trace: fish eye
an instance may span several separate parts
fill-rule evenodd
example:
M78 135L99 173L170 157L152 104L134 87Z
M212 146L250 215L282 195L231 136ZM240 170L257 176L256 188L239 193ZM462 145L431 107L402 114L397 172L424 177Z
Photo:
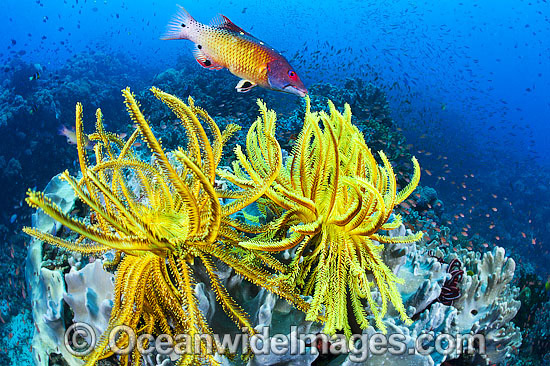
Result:
M288 74L290 78L295 80L297 76L295 72L293 70L289 70L288 73Z

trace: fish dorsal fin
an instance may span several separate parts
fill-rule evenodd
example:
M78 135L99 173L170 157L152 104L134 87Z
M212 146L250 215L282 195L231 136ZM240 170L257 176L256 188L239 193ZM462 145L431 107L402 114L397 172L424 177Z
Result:
M232 31L238 33L246 35L253 37L252 35L233 23L230 19L225 16L220 14L220 15L213 19L212 23L211 21L211 26Z

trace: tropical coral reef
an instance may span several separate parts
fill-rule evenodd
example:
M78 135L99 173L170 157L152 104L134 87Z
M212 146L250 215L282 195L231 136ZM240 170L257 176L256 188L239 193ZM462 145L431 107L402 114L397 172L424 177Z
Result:
M65 357L53 347L47 351L30 349L33 331L36 339L55 332L48 325L66 328L76 319L73 309L83 317L94 314L80 307L86 303L85 292L71 292L75 302L68 303L67 288L76 284L76 276L67 281L66 275L72 271L93 288L95 282L86 266L97 256L82 256L48 244L30 240L19 228L28 224L32 210L22 201L27 187L44 188L54 173L67 169L78 179L79 164L75 160L75 146L67 143L66 136L56 136L61 123L73 128L74 106L77 100L85 104L84 119L91 120L96 107L101 106L107 117L104 122L105 128L123 137L133 126L120 102L120 85L131 82L142 105L141 110L164 149L170 152L185 142L185 129L171 110L146 90L151 82L172 94L183 96L192 95L196 103L206 108L221 130L232 123L244 126L225 144L229 146L246 139L248 128L257 116L256 96L262 98L270 108L277 110L277 126L275 136L282 149L283 168L295 145L305 117L305 101L256 89L253 97L249 94L235 94L227 73L197 73L195 66L182 59L165 72L144 70L140 64L122 55L115 56L93 51L76 55L59 68L21 61L16 58L2 66L0 89L0 180L4 183L1 195L0 236L6 249L0 254L0 269L5 276L0 293L0 364L6 364L15 359L26 365L32 354L40 353L43 363L64 364ZM372 152L383 150L394 169L398 187L405 187L414 172L411 156L413 151L423 167L422 185L395 209L393 214L399 214L408 233L424 232L424 240L431 249L418 251L427 260L433 255L442 260L440 278L429 283L432 288L421 301L432 303L427 309L434 317L441 313L441 292L433 289L459 289L475 269L466 267L465 252L493 252L497 244L506 248L506 254L516 261L516 274L510 284L521 289L517 297L512 291L506 295L510 302L521 300L522 304L517 316L510 322L522 328L523 340L518 358L511 351L502 363L534 365L548 363L549 331L546 320L549 310L546 268L549 206L532 203L548 201L548 172L529 159L512 167L505 158L490 162L504 162L488 172L486 161L468 160L458 146L448 145L437 132L433 123L417 124L406 122L412 116L409 112L400 115L393 104L390 110L382 80L376 86L357 79L347 79L336 84L320 83L309 86L312 110L329 111L328 98L340 111L347 102L353 111L351 121L361 132ZM257 315L259 307L270 308L263 300L270 293L239 279L233 270L217 262L218 276L231 295L250 317L253 325L260 324ZM197 284L195 288L201 310L214 330L239 331L226 317L209 285L208 276L198 260L192 266ZM62 301L57 297L44 307L35 307L36 302L51 298L32 290L37 286L44 291L57 288L58 283L45 283L49 277L66 282ZM28 249L36 258L36 275L56 271L58 276L27 277L26 287L23 266ZM252 224L258 224L247 219L259 217L263 225L267 222L255 204L233 215L235 219ZM448 268L453 260L448 254L454 252L461 263L462 279L453 287L445 287L452 275ZM93 216L87 206L77 199L67 212L89 224ZM138 138L133 146L136 158L154 164L143 140ZM408 316L417 321L424 313L409 312L408 307L417 303L398 285ZM76 235L60 224L45 230L65 239L75 241ZM381 253L384 262L395 274L396 268L392 263L395 245L386 245ZM234 154L224 153L218 167L230 173ZM283 263L288 263L296 248L271 254ZM278 313L284 301L278 300L274 306L274 325L281 324L283 316ZM384 319L398 318L391 303ZM49 323L31 320L31 300L36 319L56 319ZM218 178L215 186L238 188ZM131 188L139 191L137 179L127 181ZM168 152L167 157L177 168L181 164ZM444 361L456 365L466 362L461 358ZM107 311L100 300L92 304ZM356 330L353 315L349 319L352 329ZM37 72L42 76L38 79L28 79ZM428 146L443 145L437 152ZM240 296L240 290L246 287L247 295ZM290 314L306 316L295 309ZM421 138L412 145L416 132ZM373 287L373 298L378 299L377 290ZM417 309L426 309L426 304L419 304ZM320 331L315 322L312 332ZM72 194L71 186L65 185L68 193ZM283 360L272 358L274 365ZM60 196L51 195L55 203ZM111 267L105 277L115 271ZM55 315L50 318L42 310ZM248 241L254 234L245 234ZM376 322L369 314L371 325ZM105 261L112 260L108 252ZM94 290L99 298L104 294ZM393 327L386 325L389 334Z
M281 175L282 153L274 136L276 116L260 103L262 115L249 130L247 138L247 158L238 146L235 151L239 162L232 165L236 174L217 173L241 189L237 190L215 190L216 167L221 158L223 146L237 126L231 125L222 133L205 111L195 106L191 98L187 106L177 98L153 88L152 92L175 112L187 131L188 148L175 150L172 155L181 167L173 165L152 132L129 89L124 92L128 112L139 127L126 142L104 130L101 110L96 113L96 132L85 137L83 130L82 107L79 103L76 110L76 138L82 178L78 181L65 172L61 176L91 211L89 224L71 217L42 193L29 191L27 201L79 235L73 242L34 228L25 228L27 233L39 239L71 251L88 255L115 251L115 258L107 266L116 266L114 305L105 334L121 324L136 328L143 323L142 331L150 333L157 330L167 333L211 334L193 292L192 270L186 263L197 257L208 273L219 302L235 323L254 333L247 316L218 280L214 258L228 265L245 278L287 299L301 310L308 311L308 320L322 319L321 305L325 306L328 317L326 334L343 329L350 335L345 309L346 293L341 291L335 302L322 297L327 292L328 276L341 275L340 284L355 278L341 265L333 269L331 263L350 262L360 272L371 271L382 296L382 304L378 305L370 296L370 281L363 275L350 292L356 315L364 329L367 319L359 299L366 297L380 329L388 298L407 320L395 284L397 279L381 261L378 252L382 249L367 238L389 243L416 241L418 235L394 239L378 234L378 230L391 230L401 223L399 217L394 217L391 224L386 224L393 207L409 195L419 181L418 168L411 184L398 195L391 165L383 153L384 168L380 168L350 121L351 113L348 106L344 117L331 106L331 116L320 114L325 121L323 133L318 125L318 117L307 109L306 122L301 137L302 155L287 161L287 168ZM306 236L331 231L330 224L349 231L343 244L354 246L354 238L365 237L358 248L359 259L350 253L351 247L343 254L336 252L327 254L329 239L339 241L340 234L322 239L320 249L310 248L313 253L321 252L321 277L315 271L307 286L316 283L318 292L313 298L313 312L294 289L296 283L274 280L268 269L286 273L286 265L259 248L267 237L284 236L289 228L296 232L268 249L280 251L298 245ZM268 208L279 218L265 225L253 226L229 217L260 199L265 214ZM153 165L135 159L132 147L139 134L146 141L155 158ZM86 360L91 364L113 353L107 349L109 339L103 335L94 352ZM89 166L85 142L94 140L95 166ZM207 347L201 343L202 355L185 354L184 358L215 362L207 356ZM284 204L285 196L299 203L312 202L309 213L296 206ZM310 168L307 157L318 163L311 176L297 174ZM307 272L290 274L298 285L304 284ZM349 200L353 208L335 205L337 196ZM311 190L313 196L300 198L297 190ZM214 138L210 142L200 120L208 126ZM283 183L296 189L278 194ZM126 181L136 179L138 187L131 190ZM120 336L116 345L125 345L129 340ZM343 145L356 143L359 149L345 149ZM244 233L261 233L251 241ZM219 198L230 199L230 204L221 206ZM299 246L301 254L310 240L306 240ZM139 363L140 354L133 353L132 360ZM294 272L297 261L293 260L288 268ZM322 161L324 154L334 160ZM310 133L315 136L309 148ZM318 203L312 203L315 195L319 196ZM341 141L340 147L336 141L336 135ZM310 266L316 259L306 261Z
M487 348L498 352L489 356L491 362L500 360L509 361L520 340L517 330L512 332L506 327L502 328L503 321L513 315L517 308L517 291L509 284L514 266L512 260L504 257L504 251L500 249L482 256L467 250L457 252L438 249L441 244L434 242L428 244L423 241L419 246L412 243L386 246L381 254L384 261L393 272L406 281L398 285L407 313L415 321L410 327L396 321L394 310L390 310L384 320L389 334L401 334L405 336L408 347L413 347L415 338L430 331L434 335L446 333L454 335L497 331L502 335L498 339L487 337ZM289 334L290 325L295 325L301 333L316 333L322 330L322 324L305 321L305 314L293 308L285 301L263 289L256 291L255 286L234 273L229 267L221 267L217 274L223 284L237 301L242 304L257 332L261 334L264 327L269 327L269 334ZM353 365L379 365L389 362L416 363L422 365L439 365L457 358L472 364L483 365L487 361L471 359L476 355L461 355L453 354L442 356L434 352L429 354L418 354L402 356L394 355L369 355L364 364L344 355L331 361L330 365L348 364ZM207 285L209 281L207 271L194 265L198 280L195 291L201 311L214 329L230 332L227 326L227 320L218 313L224 311L217 305L215 292ZM471 283L477 283L477 293L472 297L458 298L451 306L432 301L440 295L448 274L448 262L459 258L464 262L463 268L468 270L467 280L460 282L460 293L472 288ZM261 355L250 360L250 365L293 365L298 364L310 365L320 356L307 353L302 355ZM75 313L86 313L88 307L95 308L109 299L109 291L99 292L93 306L86 305L83 292L74 292L70 295L79 300L69 305ZM98 281L97 275L101 268L95 262L84 266L82 270L73 269L64 277L68 288L72 287L70 273L82 272L82 281L89 284ZM63 318L65 310L56 311L59 321L42 324L41 331L35 334L35 344L40 345L53 331L48 327L60 327L59 334L64 331ZM67 202L74 204L74 196L68 183L55 178L53 182L60 188L55 191L67 193L54 195L51 186L45 191L53 200L61 202L67 197ZM35 223L45 221L54 223L42 212L37 212ZM49 277L41 277L42 286L33 286L45 291L50 285ZM51 310L36 307L35 318L41 318ZM408 234L402 226L389 233L395 236L402 236ZM41 359L45 359L52 350L40 353L42 348L33 348L33 352L42 354ZM370 325L362 334L373 335L377 331ZM158 364L171 365L171 361L160 356ZM457 319L465 319L473 317L479 321L457 323ZM80 364L73 356L67 355L69 364ZM41 241L33 241L33 248L42 248ZM70 260L75 268L83 265L74 260ZM64 293L57 300L62 309L64 305L58 300L69 295ZM65 319L66 328L71 324L70 319ZM50 307L57 302L51 300L47 302ZM70 205L64 208L70 210L74 207ZM101 277L110 275L105 271ZM435 247L435 254L430 253ZM437 257L446 259L441 261Z
M256 186L225 193L235 199L229 205L221 206L214 187L216 167L220 160L224 144L237 126L231 125L222 133L204 110L194 106L192 98L187 106L178 99L153 87L154 95L172 108L188 131L188 148L175 151L172 157L181 163L180 171L171 163L140 111L137 103L128 89L123 91L128 112L139 127L126 142L115 135L104 131L101 110L97 111L96 132L87 137L94 142L95 166L89 166L82 120L82 106L78 103L76 111L76 127L77 145L82 178L78 181L65 172L61 176L73 189L78 198L88 205L94 215L89 225L67 215L52 201L40 193L29 191L27 202L43 211L80 236L73 242L32 228L23 229L30 235L68 250L88 255L115 250L115 259L106 266L116 266L115 293L109 324L93 353L86 358L87 364L94 364L100 359L114 354L108 349L109 341L108 334L121 324L136 329L143 323L140 333L189 334L194 343L196 334L212 334L194 294L194 280L189 263L198 258L206 270L221 305L236 324L254 333L248 317L219 282L213 258L223 262L254 283L265 287L287 299L303 310L308 307L301 298L283 286L270 286L268 282L269 273L245 258L252 253L246 250L234 250L234 245L244 238L232 229L243 226L229 217L256 200L266 190L273 179ZM155 158L153 165L135 159L132 147L139 134L146 141ZM202 340L200 344L201 354L185 353L182 363L215 362ZM276 267L278 262L268 254L255 253L257 259ZM270 128L264 136L273 146L277 146ZM214 138L211 143L200 121L209 127ZM130 341L122 335L117 341L117 346L123 347ZM131 356L134 363L140 363L141 356L136 349ZM130 189L126 182L133 177L139 186ZM120 361L128 363L128 354Z
M144 87L152 82L178 95L192 95L197 102L206 107L221 129L236 123L246 127L235 133L228 145L245 138L246 132L257 113L255 98L241 94L235 95L230 75L223 73L197 73L193 65L182 59L174 65L173 74L144 69L142 65L124 55L115 56L92 51L75 55L60 67L30 63L17 58L2 65L0 97L0 161L4 168L0 170L0 179L4 184L1 194L0 237L8 249L0 253L0 268L8 277L1 285L2 320L9 324L16 315L20 320L19 309L25 309L25 321L21 327L31 332L30 318L31 306L28 299L23 265L29 244L28 236L21 232L21 226L30 223L32 211L23 201L27 187L42 189L47 185L54 173L68 169L73 176L79 171L73 142L65 136L59 136L58 131L62 125L74 131L74 104L79 100L87 107L84 111L85 120L92 120L95 108L101 106L107 117L104 123L106 128L123 136L133 128L120 101L120 85L127 82L133 84L142 105L142 110L149 120L157 138L162 140L165 149L172 150L181 145L185 130L167 106L157 104L155 97ZM278 123L276 135L285 156L292 145L303 121L303 111L298 98L259 90L254 94L264 99L268 105L278 111ZM67 262L68 254L56 247L44 246L44 267L67 272L71 267ZM19 332L11 338L8 324L2 334L8 342L0 344L0 348L6 349ZM375 150L383 148L391 158L394 150L372 140L369 146ZM145 148L138 146L142 141L135 144L136 154L147 160ZM378 105L383 105L384 94L378 92L372 102ZM232 154L223 154L220 166L229 165ZM340 88L332 87L331 98L343 101L338 95ZM78 216L87 214L81 203L77 201ZM28 347L30 337L22 336L20 343ZM404 167L398 171L410 176L408 168ZM38 72L41 78L32 80L28 78ZM326 106L324 100L316 109ZM59 235L68 235L63 228ZM400 135L393 130L394 137Z
M521 343L520 330L509 322L519 310L518 289L510 285L515 267L514 261L505 257L502 248L481 256L465 249L454 252L444 245L445 230L434 240L421 240L422 232L415 233L405 228L401 217L393 208L408 199L421 178L417 160L412 158L413 176L401 190L392 166L383 151L378 164L358 128L353 125L350 107L345 106L343 115L329 102L328 112L312 113L307 102L303 127L290 154L284 157L275 135L277 115L259 102L261 114L247 131L245 150L237 145L232 166L220 167L224 146L239 126L229 123L222 133L214 120L189 97L188 104L153 87L152 94L169 107L184 127L186 147L167 152L154 134L131 91L123 90L127 111L138 128L126 139L105 130L101 110L96 111L96 132L84 134L82 105L76 105L76 134L80 178L65 172L51 182L44 193L29 191L27 203L41 209L25 231L35 237L29 248L27 275L32 289L33 314L38 331L33 340L36 365L59 356L73 366L82 363L63 347L61 339L72 322L86 321L102 334L94 351L85 357L86 364L95 364L101 359L116 358L105 335L120 324L135 328L138 334L206 334L242 331L228 326L224 313L249 336L268 330L268 343L276 332L297 339L297 330L287 329L294 324L301 333L373 334L378 331L403 335L410 346L421 333L484 335L488 346L482 362L500 362L510 358ZM349 355L271 354L249 358L241 354L250 365L311 365L320 357L327 357L324 364L383 364L388 361L431 365L465 357L459 354L370 355L362 362ZM190 346L200 349L199 353L188 352L173 360L159 355L142 356L136 351L118 358L123 363L160 365L202 363L209 364L243 362L228 353L210 353L206 342L192 338ZM66 258L71 268L64 271L45 268L44 242L73 253ZM142 139L153 155L142 159L134 147ZM130 341L124 333L114 340L119 348L128 345ZM85 148L88 140L94 142L93 153Z

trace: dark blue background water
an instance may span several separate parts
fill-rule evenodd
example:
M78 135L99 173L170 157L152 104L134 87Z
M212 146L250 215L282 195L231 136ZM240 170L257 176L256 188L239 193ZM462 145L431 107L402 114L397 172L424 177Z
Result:
M471 225L470 233L481 232L496 244L509 246L542 263L548 260L549 234L547 203L550 196L548 189L550 158L550 4L546 1L465 1L452 2L398 1L199 1L180 3L198 20L206 23L218 13L226 15L235 23L284 53L308 85L320 81L338 84L349 77L360 77L381 87L387 92L395 121L407 137L423 168L422 184L435 187L442 198L459 217L455 225ZM124 54L143 66L133 74L146 84L151 82L152 76L174 65L180 56L193 63L189 41L160 41L166 24L177 10L176 3L168 1L8 0L3 2L0 17L0 63L8 63L14 56L32 64L38 63L49 71L61 68L76 54L93 51L109 54L116 58ZM212 73L196 65L196 73ZM504 234L498 231L499 227L507 227Z
M515 285L538 296L522 300L522 312L514 321L523 328L525 340L521 353L527 357L548 347L548 330L531 314L548 314L548 291L550 251L550 0L364 1L223 1L189 0L181 3L197 20L206 23L220 13L283 53L308 87L321 81L343 87L349 78L359 78L382 89L388 97L396 132L406 135L406 149L418 157L422 170L421 185L435 188L445 208L440 224L450 226L453 243L479 251L490 250L496 245L504 247L517 263ZM31 211L22 200L27 187L43 189L52 176L67 168L76 174L75 149L56 133L60 125L74 126L74 102L84 102L85 127L91 129L95 108L102 107L109 129L129 133L131 126L123 108L120 90L128 85L138 93L159 80L155 77L170 68L186 71L188 80L207 80L229 72L204 70L192 58L190 41L160 41L167 23L177 10L175 1L111 0L1 0L0 11L0 229L0 273L6 279L0 287L0 303L10 302L31 324L24 267L28 237L21 233L21 225L29 225ZM204 95L218 98L219 115L234 117L234 104L253 103L257 96L271 95L257 88L245 95L228 90L223 98L213 90L194 85ZM279 98L296 107L296 97ZM40 69L40 80L28 80ZM0 364L9 356L0 351Z
M296 2L214 1L181 3L199 21L207 22L218 13L226 15L236 23L288 55L302 54L305 62L294 66L304 74L306 82L335 80L354 75L372 77L377 72L389 86L398 81L399 87L392 95L396 100L409 99L413 110L446 105L445 113L434 113L424 119L441 119L445 125L466 120L481 128L478 132L491 141L504 141L513 130L518 134L513 142L518 151L527 151L529 147L540 155L550 153L549 134L550 100L548 94L550 83L550 4L545 1L498 1L437 3L417 1L347 1L344 6L335 1ZM4 59L10 55L7 49L12 39L18 42L9 51L26 51L24 58L53 68L58 67L73 54L90 49L126 53L139 59L140 63L160 70L168 66L191 45L187 42L163 42L159 40L167 22L176 10L175 3L167 1L100 1L82 0L18 1L8 0L3 2L0 42ZM308 54L317 50L322 50L320 65L308 59ZM483 128L491 124L499 125L496 131L489 133ZM529 142L531 134L536 142L532 147ZM337 55L335 50L347 49Z

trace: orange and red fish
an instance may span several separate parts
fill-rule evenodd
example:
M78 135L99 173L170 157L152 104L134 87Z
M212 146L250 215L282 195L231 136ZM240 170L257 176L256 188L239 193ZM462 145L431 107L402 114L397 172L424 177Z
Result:
M206 68L216 70L226 68L233 74L241 79L236 87L238 92L247 92L257 85L267 89L290 93L303 97L307 94L307 90L296 72L281 54L233 23L226 17L222 15L220 20L209 26L198 22L181 6L179 13L173 18L163 39L186 39L195 43L194 55L199 64Z

